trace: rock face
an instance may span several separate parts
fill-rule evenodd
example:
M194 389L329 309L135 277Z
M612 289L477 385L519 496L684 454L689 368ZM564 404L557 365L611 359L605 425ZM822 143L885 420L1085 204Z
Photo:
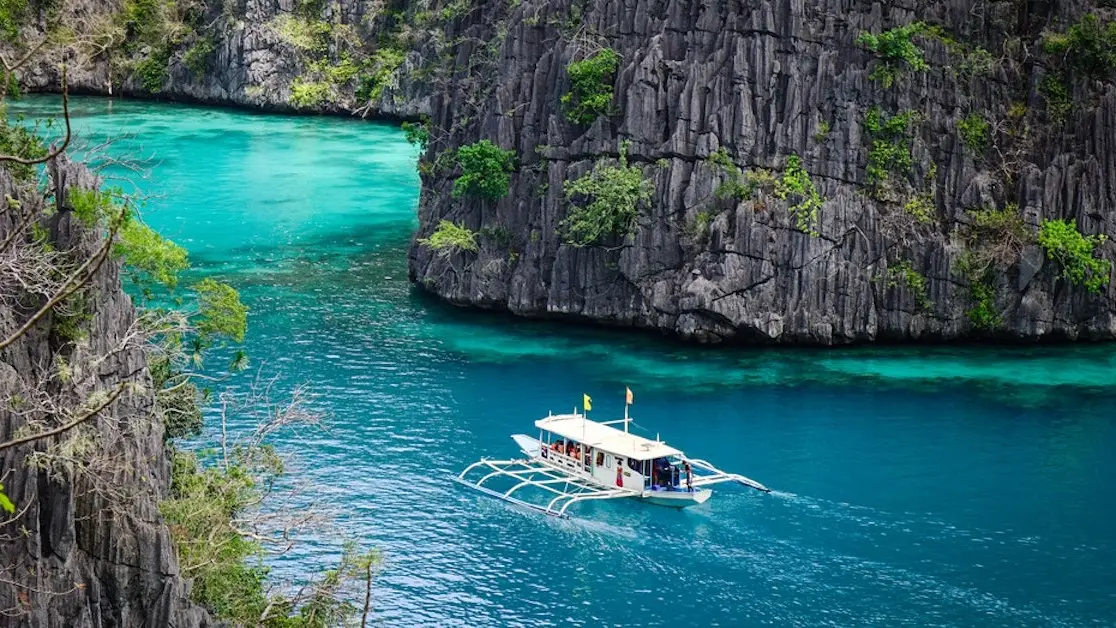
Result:
M301 104L292 100L292 82L307 74L315 56L337 61L340 46L333 44L319 54L309 54L285 34L282 19L294 15L299 6L314 4L322 5L314 14L314 22L351 30L355 45L365 53L379 49L378 36L388 29L386 3L349 0L331 2L308 0L200 0L186 3L198 5L198 26L171 53L164 78L155 87L146 86L135 67L153 53L149 45L130 52L119 51L97 54L74 65L75 50L65 49L37 57L39 61L21 74L21 83L30 90L57 90L59 83L59 68L64 61L69 63L69 85L77 93L183 100L216 105L232 105L273 110L347 114L361 108L361 114L384 118L415 119L427 112L430 89L422 60L438 56L438 36L426 36L410 39L399 67L388 75L381 93L370 102L355 97L356 80L333 86L333 97L321 103ZM78 0L63 5L73 12L59 19L63 24L120 23L123 1L97 2ZM212 50L204 55L194 68L187 60L189 44L203 37L212 43ZM428 2L411 2L412 12L423 8ZM39 34L26 38L28 42L39 40ZM155 5L174 4L156 0Z
M493 1L451 23L446 40L458 43L448 83L431 97L431 142L423 181L418 238L410 253L410 278L424 289L456 304L506 310L524 316L565 318L655 329L697 341L824 344L996 337L1006 339L1108 339L1116 333L1112 287L1095 294L1067 281L1035 242L1044 219L1069 219L1085 234L1116 234L1116 90L1110 78L1069 81L1074 110L1060 123L1043 96L1055 62L1041 52L1043 30L1063 31L1087 10L1077 2L919 2L909 6L867 1L707 0L557 2L526 0L513 6ZM587 172L596 161L616 156L622 140L656 190L629 234L591 247L566 244L560 224L571 210L562 184ZM708 158L721 148L741 170L769 169L778 176L797 154L823 200L815 235L797 227L788 210L796 200L762 192L743 200L719 199L715 193L728 174ZM452 197L457 169L443 165L457 147L485 138L517 153L508 196L497 201ZM567 120L560 98L571 88L566 65L606 46L621 55L613 92L614 113L582 126ZM896 187L872 194L865 168L873 140L864 120L873 106L888 115L911 109L921 114L912 125L911 169L891 175ZM927 71L902 70L891 87L869 77L883 61L856 43L860 32L882 32L920 19L942 30L914 39L925 52ZM1007 208L1024 226L1008 257L985 273L965 272L965 261L977 247L973 211ZM445 219L476 231L479 251L437 252L421 243ZM987 144L971 149L959 134L959 123L975 111L990 124ZM918 222L907 207L921 194L932 203L930 220ZM973 72L977 47L989 51L987 69ZM1100 256L1113 259L1111 243L1099 247ZM1102 18L1113 19L1113 9L1098 9Z
M514 314L648 328L703 342L830 344L878 341L1108 339L1116 335L1113 290L1093 292L1068 280L1036 242L1043 220L1066 219L1085 235L1116 234L1116 94L1112 70L1084 77L1044 47L1044 33L1062 33L1088 12L1114 21L1111 2L1094 9L1075 2L919 2L904 6L868 1L711 0L403 1L236 0L201 3L204 27L171 52L166 77L152 91L134 69L153 53L142 47L123 60L106 53L71 71L71 84L82 90L281 109L345 112L400 118L430 117L430 146L424 160L418 235L409 255L410 277L421 288L456 304L509 311ZM642 208L631 232L588 246L569 245L561 225L572 209L564 184L614 157L626 141L628 157L655 186L652 201ZM403 56L369 101L356 97L361 77L333 86L329 100L309 105L294 99L294 83L317 72L314 57L336 65L350 52L368 60L392 46ZM508 196L496 201L452 196L457 148L485 138L516 153ZM561 98L571 90L566 66L604 48L616 50L621 60L612 80L612 111L589 124L572 124ZM764 187L727 199L717 193L735 169L783 176L792 158L799 158L822 202L815 225L798 225L791 211L804 197ZM919 20L931 25L912 39L929 68L898 62L893 85L878 79L886 60L856 42L862 32L878 33ZM434 251L422 243L446 219L477 233L479 251ZM332 27L325 49L309 53L282 21L293 14ZM902 151L866 123L874 107L886 118L915 111ZM57 58L49 58L21 77L32 88L57 87ZM215 44L200 72L188 63L188 43L204 35ZM893 150L875 161L891 174L883 185L867 171L879 140ZM77 2L78 12L115 16L121 6ZM1010 217L991 233L979 211ZM987 127L971 138L964 131L974 115ZM1096 253L1112 261L1113 244L1102 243Z
M0 450L0 481L17 510L13 517L0 510L0 604L6 625L45 627L68 626L158 626L199 627L213 624L207 613L189 601L189 586L179 571L171 535L158 510L158 501L169 485L169 465L163 441L163 425L153 418L151 383L143 350L131 335L136 316L130 299L121 289L118 263L110 259L99 270L86 303L88 334L75 345L60 342L61 322L48 316L0 354L0 443L20 436L28 421L44 419L42 398L76 406L96 391L112 391L128 380L147 385L140 389L128 389L96 417L66 434L74 448L59 451L54 437ZM51 239L56 249L87 255L99 249L102 238L79 226L71 212L61 212L50 221ZM25 210L45 202L33 188L14 186L8 172L0 168L0 196L17 199ZM88 187L96 183L86 169L77 165L64 165L60 171L70 186ZM27 317L6 306L0 310L0 337L7 338ZM0 215L0 241L6 240L18 217L11 210ZM95 448L94 463L66 462L65 457L89 461L80 448Z

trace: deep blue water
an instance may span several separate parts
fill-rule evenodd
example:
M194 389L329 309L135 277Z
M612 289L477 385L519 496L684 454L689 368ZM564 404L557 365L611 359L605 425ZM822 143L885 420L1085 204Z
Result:
M1113 347L843 349L826 351L728 350L682 347L644 335L533 323L445 308L415 296L406 281L406 247L416 223L415 153L391 126L328 118L297 118L135 102L75 98L76 125L87 145L118 136L108 152L138 160L149 176L125 182L151 194L144 219L190 250L196 276L216 276L237 286L251 309L247 348L254 367L232 381L241 390L257 375L280 377L279 390L307 382L329 420L328 431L283 435L280 448L300 455L293 477L310 481L341 510L345 534L382 549L385 561L373 596L382 625L1049 625L1116 624L1116 354ZM621 411L625 384L635 391L634 417L641 428L719 466L749 475L775 489L773 495L719 487L709 503L682 512L628 503L586 504L567 522L525 512L454 485L449 477L480 456L513 457L512 433L528 431L537 416L570 409L588 392L598 418ZM336 561L341 540L323 534L275 563L277 575L298 577ZM52 111L54 100L34 97L17 107L32 114Z

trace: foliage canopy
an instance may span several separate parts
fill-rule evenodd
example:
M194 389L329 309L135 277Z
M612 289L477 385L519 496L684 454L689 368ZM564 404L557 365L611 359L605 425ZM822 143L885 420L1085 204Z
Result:
M570 91L562 96L561 101L566 108L567 119L576 124L591 124L598 116L607 114L611 106L613 95L613 78L619 66L620 57L613 49L606 48L582 60L570 63L567 69L571 82Z
M1040 227L1038 242L1045 250L1049 259L1058 262L1062 269L1062 276L1075 285L1084 285L1089 292L1098 293L1108 284L1111 267L1111 262L1097 257L1095 248L1107 239L1105 235L1083 235L1070 220L1044 220Z
M515 152L505 151L487 138L474 143L462 146L457 151L457 161L463 173L455 180L452 194L456 199L468 194L492 200L496 200L506 196L509 190L510 180L509 174L514 168Z
M622 144L616 165L605 159L597 161L590 172L579 178L565 183L565 195L571 203L571 211L562 224L567 242L576 246L585 246L600 242L609 236L625 236L629 234L641 207L650 204L653 191L652 183L644 177L642 169L628 164L627 155L627 144Z
M880 82L883 87L890 88L901 71L906 68L916 71L924 71L930 68L925 59L923 50L913 41L913 37L925 33L927 26L922 22L915 22L904 26L897 27L875 34L866 31L860 33L856 40L857 44L873 53L881 60L881 64L871 73L870 78Z

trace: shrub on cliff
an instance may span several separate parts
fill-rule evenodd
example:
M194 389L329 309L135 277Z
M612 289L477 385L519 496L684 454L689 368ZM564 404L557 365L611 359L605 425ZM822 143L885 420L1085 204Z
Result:
M566 108L566 118L573 123L586 125L592 123L596 118L609 112L613 95L613 79L619 65L620 56L613 49L606 48L582 60L570 63L566 68L571 81L570 91L562 96L561 101Z
M1075 285L1084 285L1089 292L1098 293L1108 284L1112 263L1096 256L1096 247L1106 241L1107 237L1103 234L1086 236L1079 232L1074 224L1068 220L1044 220L1041 225L1039 235L1039 243L1045 250L1049 259L1058 262L1062 269L1062 276Z
M1071 70L1081 73L1093 79L1103 79L1116 70L1116 22L1103 23L1096 14L1087 14L1077 23L1073 25L1064 33L1044 32L1043 48L1045 52L1055 56Z
M870 74L871 79L880 82L883 87L889 88L902 70L908 68L914 71L924 71L930 68L924 57L923 50L913 41L913 37L924 33L927 27L923 22L915 22L910 24L890 29L877 34L862 31L856 40L857 44L875 54L882 61Z
M800 157L792 155L787 158L787 162L782 176L776 183L774 191L775 196L781 200L793 197L799 200L788 208L797 229L813 236L819 235L817 230L819 219L819 214L824 201L814 185L807 171L803 168Z
M916 111L910 110L902 111L890 116L884 114L878 107L873 106L865 113L864 126L872 141L866 168L866 184L871 188L873 196L884 201L891 191L889 180L891 174L908 175L912 166L912 146L911 127L919 118L920 114Z
M478 252L478 246L475 233L463 225L459 225L448 220L441 220L438 226L429 238L418 238L418 243L431 249L446 257L457 251L463 251Z
M490 140L485 139L460 147L457 151L457 162L461 168L461 175L455 180L452 193L453 197L458 198L468 194L492 200L496 200L506 196L509 190L510 179L509 174L514 168L515 152L504 150Z
M989 124L982 114L974 112L957 122L957 127L960 134L965 143L973 152L975 156L981 155L987 147L989 138Z
M628 165L626 144L621 146L617 164L613 165L609 160L599 160L590 172L579 178L565 183L565 195L572 205L570 213L561 223L567 242L575 246L584 246L598 243L611 236L625 236L629 234L641 207L649 204L653 191L652 183L644 177L641 168Z

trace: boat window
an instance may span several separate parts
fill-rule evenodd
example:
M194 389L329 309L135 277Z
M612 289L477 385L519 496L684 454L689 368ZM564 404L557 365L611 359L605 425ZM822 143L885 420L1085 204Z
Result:
M640 467L640 461L633 458L628 458L628 465L632 470L639 471Z
M612 464L612 456L610 455L606 455L605 458L605 467L607 468L611 468Z
M597 455L596 465L601 467L604 463L604 453L602 452L598 452Z

